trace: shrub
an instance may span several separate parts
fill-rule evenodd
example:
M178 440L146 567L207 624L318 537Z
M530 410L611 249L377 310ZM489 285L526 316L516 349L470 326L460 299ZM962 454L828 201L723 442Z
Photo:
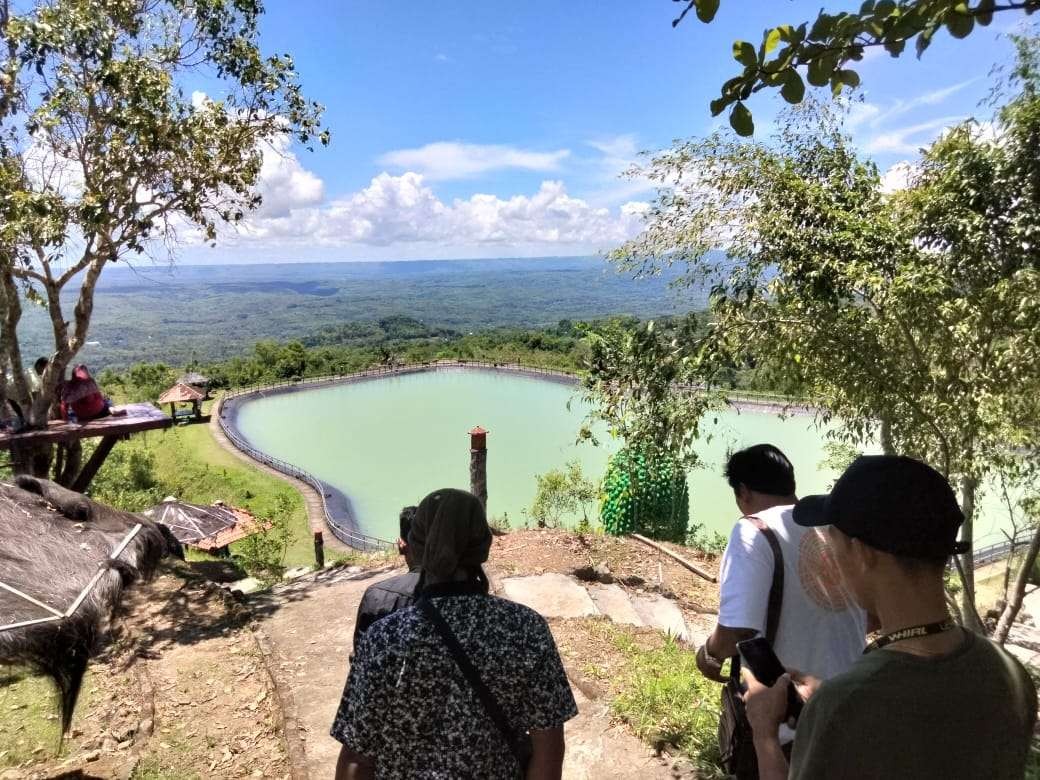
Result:
M688 493L686 474L676 459L666 453L625 447L611 458L604 478L600 514L603 527L608 533L619 536L631 533L641 533L651 538L681 543L686 541L689 518Z
M260 520L263 529L238 543L234 551L233 558L248 574L267 584L278 581L285 572L285 557L292 539L292 530L289 522L292 509L291 502L284 496L279 495L276 499L278 507L271 517Z
M581 522L588 524L588 512L594 504L597 494L596 485L584 476L580 462L575 460L567 463L564 469L555 469L536 476L537 488L535 497L530 513L539 528L557 528L581 514Z
M689 526L685 544L712 557L720 555L724 552L728 543L728 537L717 531L710 531L700 523Z
M489 519L489 525L493 533L497 535L507 534L511 529L511 524L507 512L505 512L500 516L494 516Z

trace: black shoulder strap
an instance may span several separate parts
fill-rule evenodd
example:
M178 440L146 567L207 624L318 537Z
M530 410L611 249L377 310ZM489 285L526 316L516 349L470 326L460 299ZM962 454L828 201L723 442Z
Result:
M770 644L774 643L778 629L782 609L784 581L784 564L782 551L775 533L760 518L753 516L746 517L765 537L772 551L774 562L772 580L768 599L766 629L765 635Z
M485 685L478 672L467 656L463 647L441 614L429 598L423 597L415 604L432 624L446 645L459 668L480 700L484 708L503 736L511 752L522 768L525 764L526 758L515 733L489 688Z
M784 582L784 563L782 551L775 533L758 517L749 515L744 518L749 520L767 540L773 556L773 571L767 606L766 625L765 636L771 645L775 642L782 610ZM740 657L738 653L731 660L731 678L739 681L740 675Z

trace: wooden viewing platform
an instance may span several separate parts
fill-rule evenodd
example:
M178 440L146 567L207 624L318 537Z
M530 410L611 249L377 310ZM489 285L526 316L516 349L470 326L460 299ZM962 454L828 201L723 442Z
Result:
M134 403L111 407L116 414L82 423L59 420L51 421L45 429L24 431L18 433L0 432L0 450L11 450L15 447L67 443L83 439L100 437L101 441L68 487L77 492L85 492L92 480L112 449L118 441L138 432L169 428L174 421L151 403Z
M82 423L59 420L51 421L46 429L26 431L17 433L5 432L0 433L0 449L10 449L13 444L48 444L61 443L85 438L102 437L106 438L111 437L119 438L133 433L170 427L172 420L151 403L134 403L112 407L113 411L126 410L124 415L112 415Z

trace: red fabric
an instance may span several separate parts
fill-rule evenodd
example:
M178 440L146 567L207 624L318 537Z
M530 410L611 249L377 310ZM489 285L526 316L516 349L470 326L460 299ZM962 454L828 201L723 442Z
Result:
M74 368L71 379L63 384L61 405L63 416L67 419L70 408L80 422L96 418L106 409L106 400L85 365L79 365Z

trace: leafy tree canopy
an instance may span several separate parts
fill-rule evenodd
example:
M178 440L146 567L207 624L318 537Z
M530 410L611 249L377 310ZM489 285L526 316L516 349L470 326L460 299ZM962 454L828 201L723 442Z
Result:
M218 224L237 222L261 201L255 190L265 145L294 139L305 144L329 141L320 123L321 107L303 97L291 56L262 54L257 37L262 6L258 0L35 0L26 3L0 2L0 311L0 362L13 387L0 380L0 392L29 403L31 424L43 425L57 384L88 335L96 282L107 264L148 252L165 256L180 232L191 232L215 241ZM32 394L26 380L18 334L22 299L42 304L50 315L55 346L39 392ZM75 301L71 316L63 308L62 290ZM201 85L215 96L209 100L192 91Z
M752 94L763 89L777 89L789 104L801 103L806 91L806 82L813 87L829 87L836 96L846 87L854 88L860 85L860 77L853 64L861 60L869 47L882 47L894 58L901 56L910 42L920 58L936 35L944 29L955 38L965 38L977 28L989 25L997 13L1018 10L1030 14L1040 8L1039 0L867 0L856 10L836 12L820 11L815 20L794 24L782 24L764 31L759 45L739 39L733 43L732 54L742 70L722 85L720 95L709 104L714 117L730 107L730 123L739 135L750 136L754 131L753 116L746 103ZM685 6L673 25L677 25L692 12L702 23L711 23L720 9L721 0L675 0Z
M731 365L765 364L793 378L856 445L880 440L886 450L921 457L960 484L966 521L961 536L970 543L976 492L983 479L1014 457L1010 443L1034 453L1040 444L1036 390L1040 387L1040 189L1040 71L1036 38L1018 38L1018 60L1007 85L1011 92L991 123L965 122L947 132L924 153L903 192L883 194L877 167L859 157L832 111L813 102L789 111L773 142L745 142L721 134L679 144L653 158L644 172L663 185L644 233L615 252L616 261L645 273L674 262L684 264L691 279L713 282L711 327L696 349L698 371L709 381ZM969 553L963 564L969 578L973 566ZM723 248L723 260L708 250Z

